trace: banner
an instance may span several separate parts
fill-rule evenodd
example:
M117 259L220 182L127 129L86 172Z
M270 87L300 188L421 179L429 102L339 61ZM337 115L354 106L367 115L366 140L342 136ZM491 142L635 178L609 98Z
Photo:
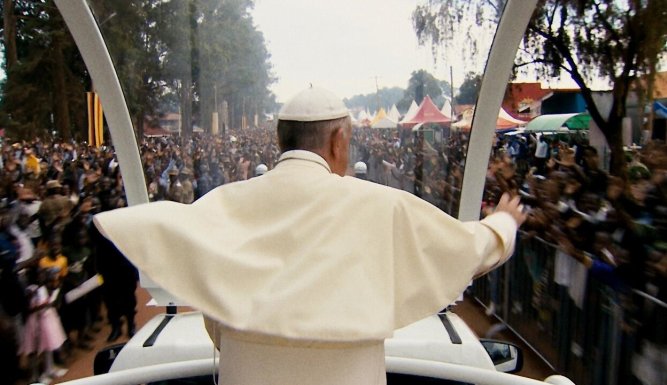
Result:
M88 142L90 146L98 147L102 146L104 142L103 135L103 109L98 94L94 92L87 92L88 123Z

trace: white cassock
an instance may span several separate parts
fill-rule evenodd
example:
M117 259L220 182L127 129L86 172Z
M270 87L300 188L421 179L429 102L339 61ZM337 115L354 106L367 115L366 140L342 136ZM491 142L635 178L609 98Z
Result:
M332 173L323 158L311 152L298 150L284 153L275 169L262 176L215 189L191 205L162 201L98 214L94 219L98 227L140 270L179 299L199 309L218 324L213 333L221 341L220 382L225 385L294 384L381 384L385 382L383 341L397 329L435 313L454 301L474 277L504 262L513 251L517 224L508 213L496 213L480 221L462 223L407 192Z

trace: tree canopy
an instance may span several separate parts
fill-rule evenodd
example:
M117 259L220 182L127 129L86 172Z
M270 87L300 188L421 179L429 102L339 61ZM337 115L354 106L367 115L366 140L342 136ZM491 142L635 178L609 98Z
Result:
M482 78L481 75L470 72L466 76L463 82L459 88L459 91L455 98L456 103L461 104L475 104L478 96L481 85Z
M398 107L406 111L414 99L419 105L427 94L432 99L435 104L440 106L444 104L445 96L451 97L451 88L448 82L439 80L428 72L422 69L423 70L413 71L409 80L408 85L405 91L403 99L399 102Z
M256 29L250 13L253 6L252 0L190 0L176 1L146 0L122 0L114 1L90 0L89 4L99 24L119 77L134 124L140 136L146 118L157 118L166 112L181 112L183 135L190 135L195 125L210 131L212 112L222 112L225 101L230 125L239 126L243 116L250 117L275 109L275 99L268 88L274 80L271 70L270 58L262 34ZM5 55L4 67L7 77L2 87L2 99L0 105L0 124L8 129L13 137L22 138L47 135L55 130L62 138L84 138L86 130L85 92L93 88L84 64L73 41L52 0L26 1L2 1L3 30L2 39Z
M3 1L1 13L3 20L3 31L2 35L5 57L4 67L6 78L2 86L2 102L0 106L0 124L11 134L21 137L48 136L54 131L66 137L82 137L84 132L77 130L85 124L85 92L89 85L86 69L73 41L67 30L59 13L52 1Z
M515 61L515 69L529 68L546 77L570 76L580 88L591 117L605 136L612 152L611 171L618 175L624 175L625 163L622 136L622 120L626 113L626 103L631 87L639 77L653 78L661 56L667 52L667 2L660 0L541 0L528 26L520 54ZM471 32L475 28L461 24L467 14L475 15L476 26L495 24L505 3L503 0L433 0L416 8L413 14L414 29L422 43L439 46L456 39L469 39L471 52L474 52L475 37ZM594 101L592 88L593 80L605 79L612 88L613 103L610 113L604 116Z

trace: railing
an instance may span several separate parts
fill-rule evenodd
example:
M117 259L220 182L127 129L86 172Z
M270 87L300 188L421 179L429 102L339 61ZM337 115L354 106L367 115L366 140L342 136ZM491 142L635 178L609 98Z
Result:
M494 304L496 317L529 345L551 367L579 384L605 385L644 384L667 384L667 347L665 335L667 320L667 305L662 301L646 293L635 290L620 290L593 278L585 267L553 245L539 238L521 239L526 235L520 233L514 257L501 268L475 281L471 289L472 295L485 305Z

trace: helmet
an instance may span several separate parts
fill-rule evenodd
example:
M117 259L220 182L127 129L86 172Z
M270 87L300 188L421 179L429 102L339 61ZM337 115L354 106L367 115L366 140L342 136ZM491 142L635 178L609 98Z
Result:
M354 163L354 170L355 174L366 174L367 172L367 167L365 163L361 161Z
M264 164L259 164L255 169L255 175L258 176L263 175L268 171L268 167Z

